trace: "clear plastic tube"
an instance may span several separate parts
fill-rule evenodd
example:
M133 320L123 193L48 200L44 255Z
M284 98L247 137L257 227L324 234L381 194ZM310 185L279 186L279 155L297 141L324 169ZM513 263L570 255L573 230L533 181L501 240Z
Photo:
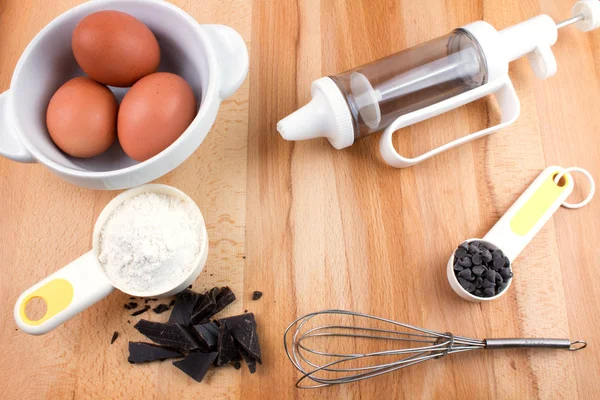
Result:
M382 130L400 116L450 98L482 85L487 82L487 72L484 55L477 42L466 31L457 30L449 34L338 75L330 77L345 96L353 118L355 140Z

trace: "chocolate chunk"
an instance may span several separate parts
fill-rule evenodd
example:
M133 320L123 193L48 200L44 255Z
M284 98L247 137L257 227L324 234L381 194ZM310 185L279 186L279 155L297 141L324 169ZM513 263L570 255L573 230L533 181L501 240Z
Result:
M241 364L240 362L236 362L233 364L235 369L238 370L241 368Z
M148 343L140 342L129 342L129 355L128 359L129 363L136 364L168 359L171 358L178 358L184 356L179 352L171 349Z
M192 285L191 283L188 287L188 289L192 289Z
M257 360L256 360L250 356L246 350L238 343L240 342L236 342L237 348L239 353L242 357L246 363L248 367L251 374L255 373L256 372L256 368Z
M200 324L192 326L191 331L196 338L202 350L211 351L215 350L218 343L218 337L220 333L220 328L216 326L215 322L211 322L204 324Z
M177 350L188 351L198 349L199 345L192 335L187 331L183 325L179 324L168 324L141 320L133 327L136 329L142 334L154 342L158 344L167 346Z
M130 308L132 307L128 304L124 304L124 308L128 310L132 309Z
M236 300L236 298L234 294L229 287L222 287L216 297L216 308L214 312L215 314L219 312L225 308Z
M132 310L133 309L134 309L138 307L138 304L135 302L130 302L128 303Z
M249 313L218 320L219 325L220 324L226 323L232 336L247 353L260 364L262 364L261 353L258 335L257 332L257 326L254 314Z
M262 297L263 293L259 291L254 291L252 296L252 300L254 301L258 300Z
M170 307L166 304L160 304L152 310L158 314L160 314L170 309Z
M170 301L169 306L170 307L172 307L174 304L175 306L176 300L175 301L174 299Z
M455 252L455 256L457 259L461 259L465 257L467 254L467 249L463 248L464 247L459 247Z
M468 280L470 280L472 272L470 269L464 269L458 273L458 277Z
M116 330L113 334L113 335L110 342L111 345L115 342L119 335L119 334Z
M488 288L493 288L495 287L495 283L487 279L484 279L481 286L482 287L487 289Z
M486 271L486 269L485 267L480 265L476 265L471 270L474 275L478 277L482 276Z
M230 333L226 323L222 322L220 326L220 331L218 339L218 355L215 366L219 367L240 359L240 356L238 352L234 343L234 340Z
M496 294L495 293L494 289L488 288L484 289L484 293L483 291L485 297L492 297Z
M190 323L191 316L195 306L200 296L199 294L195 292L188 289L186 289L176 295L176 301L172 311L168 322L171 324L180 324L186 326Z
M143 308L138 310L131 314L131 316L137 316L148 311L151 307L147 305Z
M193 352L182 360L173 362L174 365L196 381L200 383L219 353L213 352L209 353Z
M204 323L208 321L216 312L215 311L217 308L216 300L210 295L208 293L200 296L195 308L193 312L190 320L193 325Z

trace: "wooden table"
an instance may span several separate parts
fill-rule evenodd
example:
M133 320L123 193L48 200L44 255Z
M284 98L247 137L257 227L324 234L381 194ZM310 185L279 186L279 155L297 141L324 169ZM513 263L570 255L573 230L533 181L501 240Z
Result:
M229 284L240 299L225 312L229 315L248 310L256 313L265 362L255 375L228 367L210 372L204 383L197 384L167 362L134 367L127 363L127 340L142 340L126 320L136 320L122 307L128 296L117 292L49 334L35 338L17 330L12 315L13 304L23 290L89 249L94 219L116 192L94 192L67 184L42 167L0 160L0 355L0 385L3 399L115 398L166 399L230 398L259 399L310 398L541 398L590 399L600 397L600 280L597 275L600 252L600 200L576 212L561 208L526 249L515 266L517 276L508 295L491 303L471 304L454 295L446 280L445 267L449 253L464 239L483 235L546 165L583 166L600 178L600 89L600 32L584 34L572 27L563 30L555 48L558 76L544 81L536 79L525 59L511 63L511 76L522 103L519 121L503 132L446 153L416 167L398 171L385 165L378 155L378 134L368 138L343 151L336 151L324 140L294 143L284 141L274 129L277 121L310 99L310 82L321 76L336 73L420 43L475 20L484 19L501 29L544 12L559 21L569 16L572 1L492 0L417 1L405 0L175 0L177 4L200 22L228 24L241 32L250 49L250 77L236 94L224 103L210 135L194 155L174 171L157 181L183 189L198 203L206 218L210 239L210 260L194 286L200 290ZM456 355L368 381L315 391L297 391L293 384L299 376L286 358L282 345L282 330L299 315L326 308L358 310L434 329L474 337L563 337L587 339L589 347L581 352L510 351ZM8 90L14 65L29 41L48 22L81 0L4 0L0 6L0 91ZM489 124L498 114L488 101L480 101L398 133L397 146L407 154L415 154ZM579 175L574 197L582 199L588 188ZM253 290L264 291L262 300L250 301ZM108 345L114 330L121 333L115 344Z

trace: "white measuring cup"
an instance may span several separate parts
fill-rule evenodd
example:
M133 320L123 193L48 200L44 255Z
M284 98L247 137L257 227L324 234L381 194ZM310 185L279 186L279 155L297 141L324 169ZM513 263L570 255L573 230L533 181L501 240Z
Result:
M551 166L544 170L482 239L468 239L467 243L474 241L484 241L493 249L500 249L508 259L511 272L513 262L561 205L570 208L578 208L588 203L594 194L595 186L591 175L586 171L579 168L564 168L557 166ZM454 272L454 251L449 259L447 266L447 278L453 290L462 298L474 302L491 301L500 297L508 291L513 278L507 280L508 285L501 292L491 297L481 297L471 294L461 286ZM570 170L576 170L584 173L590 181L591 189L587 199L578 204L574 205L564 202L573 191L574 185ZM554 182L558 176L558 182Z
M178 189L163 184L148 184L125 191L108 203L99 216L94 227L92 246L92 250L81 256L64 267L36 284L22 293L15 304L14 313L15 320L20 329L30 334L38 335L47 333L110 294L115 288L132 296L139 297L165 297L178 293L194 282L203 269L207 259L208 251L208 239L204 220L200 210L191 198ZM108 277L98 259L100 251L100 233L111 214L125 201L143 193L155 193L167 195L181 199L192 205L201 222L200 252L190 267L190 273L174 286L164 292L142 292L131 290L112 281ZM26 314L25 310L27 303L36 298L42 298L46 304L46 314L38 320L31 320Z

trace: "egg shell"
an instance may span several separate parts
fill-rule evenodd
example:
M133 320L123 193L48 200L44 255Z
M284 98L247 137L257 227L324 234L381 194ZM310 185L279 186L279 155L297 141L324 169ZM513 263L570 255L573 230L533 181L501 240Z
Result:
M131 15L117 11L108 10L93 13L82 19L75 28L72 37L72 48L76 61L86 74L95 80L106 85L121 87L129 87L143 77L157 71L160 61L160 49L157 39L149 28L143 23Z
M118 103L116 98L109 88L87 77L77 77L64 84L55 92L48 105L46 116L46 123L51 138L60 149L71 156L81 158L89 158L100 154L107 150L113 143L117 135L116 129L117 125Z
M192 89L184 79L172 73L160 72L145 77L138 81L126 94L121 103L118 118L118 135L120 143L125 153L135 160L144 161L158 154L176 141L192 122L197 113L196 100Z

